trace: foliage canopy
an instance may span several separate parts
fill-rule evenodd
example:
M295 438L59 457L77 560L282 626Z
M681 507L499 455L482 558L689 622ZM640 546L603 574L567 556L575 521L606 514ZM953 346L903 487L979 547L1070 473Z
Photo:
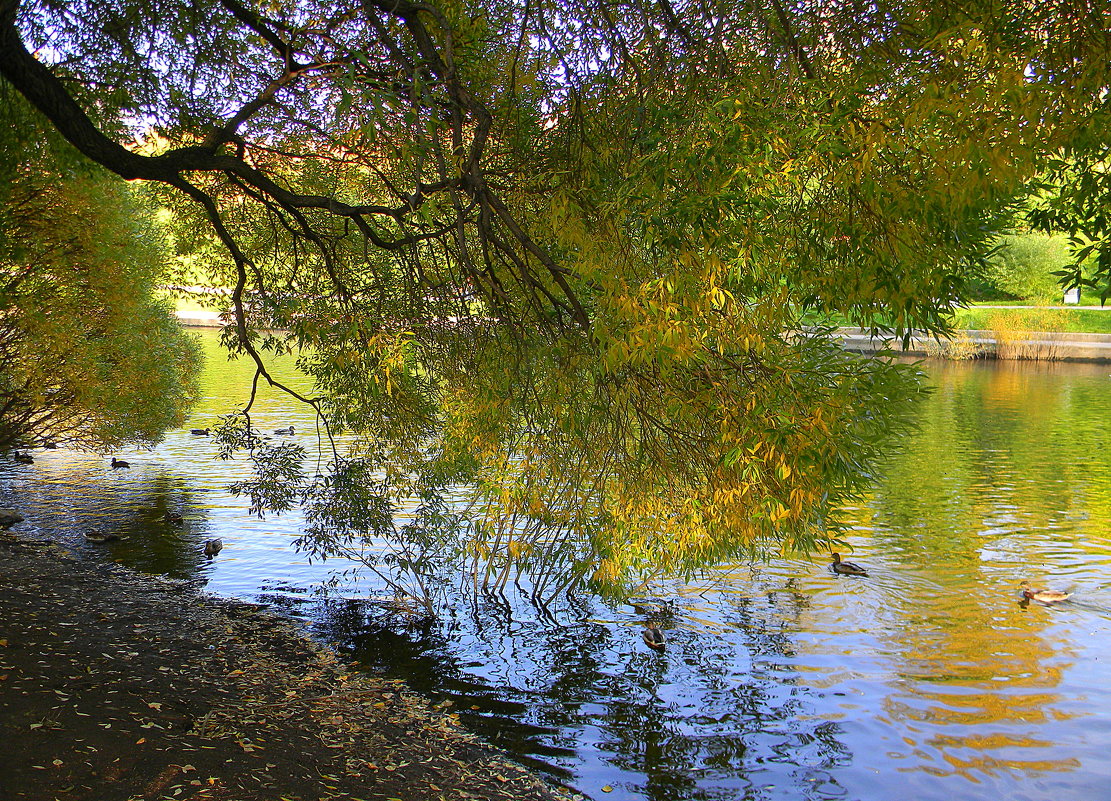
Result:
M0 452L56 442L97 450L158 441L163 431L180 425L194 394L199 362L198 348L181 330L170 307L155 299L156 281L165 262L152 226L122 181L87 162L81 163L63 142L34 123L29 108L5 86L0 104L0 291Z
M860 487L886 433L904 417L911 380L906 368L844 357L827 331L802 329L802 314L837 314L862 324L939 331L1039 170L1062 148L1094 146L1106 111L1106 16L1084 4L717 0L705 3L635 0L472 0L243 3L239 0L75 2L1 0L0 71L82 154L124 177L152 182L175 213L181 240L209 258L206 282L231 288L227 345L253 359L265 380L267 351L296 350L318 390L312 398L329 441L342 430L354 438L317 479L302 473L297 452L269 453L250 436L249 416L224 432L228 442L252 447L260 473L242 487L259 509L306 502L315 542L326 550L389 529L403 499L439 499L447 488L470 487L471 549L499 580L540 560L568 568L533 576L542 593L585 578L611 589L635 577L771 547L813 548L836 537L826 514Z

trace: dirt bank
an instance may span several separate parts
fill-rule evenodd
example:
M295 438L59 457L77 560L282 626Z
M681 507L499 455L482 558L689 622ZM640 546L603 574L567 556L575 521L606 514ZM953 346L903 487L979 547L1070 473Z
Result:
M434 708L399 684L359 673L304 637L295 625L257 607L203 596L183 582L135 574L117 565L79 560L57 545L27 541L0 531L0 800L54 799L313 799L502 799L555 801L572 795L549 785L459 728L449 710Z

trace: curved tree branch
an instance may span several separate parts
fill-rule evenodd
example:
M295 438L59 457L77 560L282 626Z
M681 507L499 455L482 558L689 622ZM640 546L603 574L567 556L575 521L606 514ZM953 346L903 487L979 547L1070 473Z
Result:
M414 77L423 72L427 93L417 93L398 83L393 101L418 113L450 118L451 154L439 155L440 141L431 133L427 145L437 151L438 180L428 181L418 161L411 194L390 190L402 201L397 205L345 202L331 196L297 192L279 183L279 178L249 160L252 146L237 135L240 126L308 74L327 74L344 64L362 68L355 55L298 63L292 41L296 37L235 0L219 0L236 20L280 55L285 70L223 122L217 122L200 144L180 146L154 157L131 151L102 132L53 71L29 52L16 25L17 0L0 0L0 74L49 119L60 134L89 159L126 179L156 181L177 188L199 202L197 185L185 177L192 172L226 176L256 201L267 198L297 222L306 242L312 242L331 266L330 242L301 212L312 208L351 221L368 243L383 251L402 252L453 232L463 273L478 275L469 261L468 239L475 231L481 240L491 231L479 219L497 220L508 235L496 246L503 254L514 250L512 261L522 268L531 257L544 266L566 303L544 290L545 301L560 314L570 306L573 323L586 330L590 319L567 279L573 274L557 264L487 185L484 166L494 120L489 108L469 91L456 73L451 26L436 8L409 0L362 0L370 31L385 33L391 16L408 35L410 50L403 62L412 65ZM219 219L214 197L206 194L206 210L220 240L229 248L234 262L241 267L251 262ZM418 213L427 198L438 193L451 197L451 217L435 222ZM532 298L513 313L550 324ZM407 51L382 35L383 50L392 61ZM498 265L487 260L486 271L491 277ZM536 290L541 283L529 278L524 285ZM227 142L236 142L235 153L225 152ZM318 133L326 143L332 133L322 129ZM344 283L333 273L333 281L341 287ZM367 66L372 74L387 72ZM412 226L404 225L407 219L418 221Z

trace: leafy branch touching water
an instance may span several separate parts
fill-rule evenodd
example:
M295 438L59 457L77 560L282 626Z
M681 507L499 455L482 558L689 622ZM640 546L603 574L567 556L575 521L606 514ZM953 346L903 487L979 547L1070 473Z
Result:
M744 553L824 547L839 536L828 514L864 487L888 434L906 420L915 385L909 368L844 356L828 330L801 321L835 315L863 325L938 332L1032 182L1062 147L1097 147L1107 85L1102 19L1065 10L1015 6L1005 18L911 1L860 7L854 3L491 2L382 0L253 4L230 0L168 5L141 0L66 4L1 0L0 73L82 155L127 180L141 180L172 215L176 241L201 283L230 291L225 342L272 385L269 354L293 352L316 388L296 395L314 409L321 424L324 467L310 478L292 452L256 451L257 478L242 487L258 512L304 503L313 517L309 547L332 549L378 536L411 539L394 521L421 498L466 515L467 549L481 581L495 587L524 572L545 598L585 582L615 592L642 578ZM251 445L249 408L231 438Z

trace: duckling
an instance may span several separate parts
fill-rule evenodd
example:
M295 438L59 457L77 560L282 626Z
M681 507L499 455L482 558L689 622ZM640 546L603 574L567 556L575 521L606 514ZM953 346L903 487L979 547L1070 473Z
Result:
M222 549L223 545L221 539L212 539L204 541L204 547L203 549L204 555L210 559L217 555Z
M86 533L85 532L84 537L88 542L95 544L101 544L109 542L119 541L125 538L120 535L113 533L104 534Z
M191 435L206 436L210 435L210 428L205 428L203 429L191 429Z
M1064 601L1070 597L1071 593L1054 590L1036 589L1031 589L1028 582L1024 581L1019 585L1023 588L1021 593L1024 599L1028 600L1032 599L1047 604Z
M116 459L114 456L111 461L111 468L114 469L126 468L130 468L129 462Z
M23 453L16 451L13 457L14 461L21 464L31 464L35 461L30 453Z
M642 637L645 643L651 648L655 650L663 650L666 642L666 638L662 630L655 623L646 624L645 628L642 632Z
M184 519L182 515L167 510L163 517L166 522L175 525L180 525L183 523Z
M288 428L278 429L274 430L273 434L282 435L287 435L291 436L295 434L294 426L290 425Z
M42 447L46 449L57 449L57 444L53 441L44 443Z
M835 573L847 575L868 576L867 570L854 563L841 561L840 553L831 553L833 561L829 568Z

